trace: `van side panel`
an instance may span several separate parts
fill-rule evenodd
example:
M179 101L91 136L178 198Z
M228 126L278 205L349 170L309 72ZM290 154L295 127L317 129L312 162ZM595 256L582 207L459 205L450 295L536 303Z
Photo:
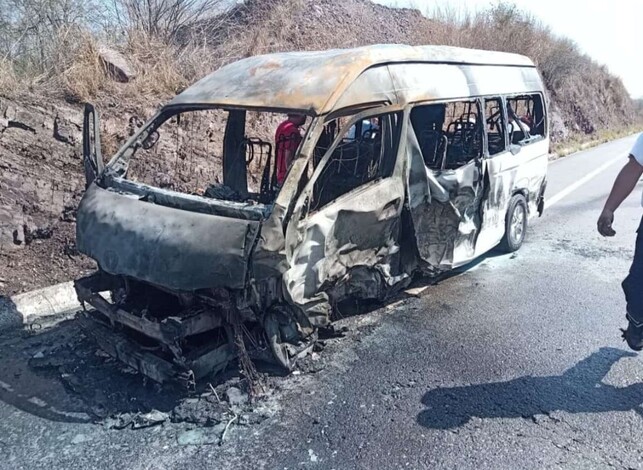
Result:
M529 209L529 216L536 214L538 201L546 176L549 145L549 139L547 135L541 140L524 146L514 155L508 151L493 158L484 158L481 163L482 185L478 185L476 176L468 179L470 185L486 196L482 199L474 197L467 210L474 210L477 203L481 217L469 217L466 211L457 211L460 215L455 222L447 219L453 215L448 211L440 217L432 216L430 224L426 216L420 217L421 211L413 211L416 239L422 260L428 264L429 272L439 272L465 264L496 246L501 240L505 231L505 216L510 199L516 192L525 196ZM535 67L412 63L408 64L390 64L388 68L399 104L405 106L414 103L442 102L488 96L503 96L523 94L543 93L543 84ZM448 201L440 202L432 188L427 198L434 201L425 206L427 210L444 204L458 207L463 204L463 198L459 193L451 191ZM431 257L426 251L432 244L427 242L425 234L432 233L432 225L439 229L442 238L439 247L441 251L432 248ZM451 234L442 233L447 225L457 227ZM422 202L410 200L410 207L420 207ZM453 173L460 174L464 168L460 168ZM364 75L373 72L369 69Z
M483 204L483 221L475 252L475 257L480 256L494 247L500 242L505 233L505 217L511 197L516 194L521 194L526 198L530 217L537 215L537 204L541 189L546 177L548 162L548 156L549 140L546 138L538 142L522 147L519 153L513 155L508 151L500 155L485 159L485 172L488 176L490 185L488 198Z
M514 94L542 91L543 87L536 68L532 67L469 65L437 64L396 64L389 67L399 102L410 103L431 100L446 100L467 97Z

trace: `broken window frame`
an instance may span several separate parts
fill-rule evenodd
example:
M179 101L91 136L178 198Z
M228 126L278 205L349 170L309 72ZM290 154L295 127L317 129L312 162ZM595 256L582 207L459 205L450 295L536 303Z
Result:
M412 103L409 108L408 121L408 125L413 127L415 133L411 115L414 109L418 107L455 103L476 103L478 110L478 118L482 124L482 128L479 129L481 142L480 152L465 163L455 168L446 168L445 166L448 152L448 148L445 150L440 168L434 168L426 165L426 160L424 160L426 167L432 171L449 171L454 170L469 163L474 160L478 161L484 158L487 145L487 136L485 131L483 110L484 102L482 97L475 96L461 98L442 100L422 101ZM445 125L447 116L445 111L445 120L443 126ZM416 136L419 144L419 137L416 132Z
M188 106L172 106L163 108L155 114L132 135L119 149L104 167L105 171L102 176L112 185L117 186L121 185L128 186L130 190L135 186L140 188L148 188L156 190L162 189L155 186L128 180L126 176L130 160L141 147L146 139L173 117L190 112L222 110L230 113L234 111L283 114L294 113L305 115L309 119L300 143L295 152L293 162L303 156L302 151L305 143L314 130L316 122L316 116L310 114L309 110L289 109L279 109L255 107L242 107L211 105L192 105ZM183 197L195 198L206 201L216 201L227 205L243 207L248 206L246 202L229 201L221 199L217 199L170 190L162 190ZM277 188L273 197L273 202L269 204L257 203L255 207L271 207L284 186ZM291 165L285 178L287 179L293 165ZM277 157L273 154L273 161Z
M483 137L484 141L483 148L483 152L484 158L493 158L502 155L510 149L508 137L507 117L506 104L504 95L488 95L479 97L482 102L483 130ZM487 116L487 101L492 101L494 100L498 100L500 104L500 115L502 119L502 130L504 146L502 149L492 154L490 153L489 142L489 135L487 127L488 126L487 119L491 116Z
M388 178L394 178L401 174L399 153L402 143L402 137L406 119L404 111L400 106L392 106L388 106L375 108L371 107L356 114L354 109L342 109L327 115L323 122L325 125L338 118L351 116L339 130L332 144L321 158L307 182L304 188L297 196L297 200L292 214L298 214L301 219L318 212L335 203L351 197L354 193ZM395 161L390 175L373 179L354 188L319 207L311 210L312 198L315 183L330 159L335 150L353 125L364 119L368 119L388 114L398 114L400 119L396 135L394 137L394 148L392 152L395 156ZM312 163L312 154L308 159L308 163ZM317 140L320 135L313 135ZM300 179L305 176L301 174Z
M512 100L527 98L537 97L540 102L539 104L534 101L533 110L533 118L535 119L537 108L540 107L541 119L532 127L537 128L542 126L542 134L532 134L530 128L527 137L517 142L513 143L513 133L515 129L511 129L511 136L509 130L509 125L507 125L507 136L510 146L513 145L525 146L543 140L548 136L547 115L545 107L545 99L543 93L539 92L533 92L531 93L524 93L508 95L504 96L506 107L507 118L508 118L510 102ZM518 125L522 127L523 122L519 120ZM508 119L506 123L510 123ZM527 126L526 122L524 125Z
M334 149L340 151L341 157L327 160L327 161L318 178L313 185L313 199L310 204L316 203L309 213L313 214L322 210L344 196L352 194L376 182L392 177L397 159L403 117L402 112L377 114L358 120L348 127L348 131L344 135L340 132L336 137L338 144ZM352 173L355 181L351 181L346 188L335 188L337 193L327 200L323 193L332 189L324 189L330 180L325 180L324 187L320 188L316 185L330 176L324 173L331 170L334 162L338 162L339 166L346 168L353 165L354 169ZM366 158L362 160L369 163L365 171L358 172L358 165L363 157L360 149L363 144L369 144L362 130L363 123L376 117L380 122L380 129L379 138L370 142L372 153L365 152ZM346 158L343 154L345 148L352 149L356 151L354 156ZM338 167L337 177L346 177L351 172L339 171ZM355 132L353 138L349 136L353 128ZM376 151L378 141L380 149ZM362 135L358 138L357 131ZM332 151L331 157L336 153ZM334 180L331 175L330 181Z

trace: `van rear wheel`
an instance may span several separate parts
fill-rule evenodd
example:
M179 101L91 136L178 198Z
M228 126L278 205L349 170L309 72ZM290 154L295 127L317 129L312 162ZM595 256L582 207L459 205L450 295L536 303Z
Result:
M523 196L518 194L513 196L509 204L505 219L505 234L501 242L500 247L503 251L509 253L517 251L522 245L526 235L528 220L527 203Z

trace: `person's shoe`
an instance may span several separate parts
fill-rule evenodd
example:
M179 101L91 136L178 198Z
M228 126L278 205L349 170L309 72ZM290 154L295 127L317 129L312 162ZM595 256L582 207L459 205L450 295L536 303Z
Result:
M635 351L639 351L643 350L643 325L636 326L632 321L628 321L628 326L626 330L621 329L623 339L625 340L630 348Z

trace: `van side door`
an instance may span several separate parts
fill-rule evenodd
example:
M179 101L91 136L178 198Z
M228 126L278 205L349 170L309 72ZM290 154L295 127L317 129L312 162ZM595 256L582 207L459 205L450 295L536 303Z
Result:
M483 139L481 102L472 98L465 100L415 105L410 111L407 141L407 157L409 161L408 201L418 253L422 270L433 275L461 265L473 259L480 226L480 208L483 195L483 163L482 159Z
M484 165L488 188L488 194L483 203L482 212L482 226L476 250L476 256L483 254L497 245L505 234L505 219L509 202L515 194L524 195L531 213L535 212L546 174L548 147L548 142L544 134L546 129L542 95L534 94L520 97L532 97L527 108L501 96L488 97L484 99L485 138Z
M405 191L398 151L403 121L401 111L375 115L362 113L344 123L334 142L316 166L310 180L298 198L286 232L286 253L290 267L284 274L284 282L290 298L307 312L313 323L322 324L326 321L330 307L330 301L343 294L369 298L381 296L384 282L393 283L398 273L398 265L400 221ZM364 124L365 118L369 120L369 127Z

